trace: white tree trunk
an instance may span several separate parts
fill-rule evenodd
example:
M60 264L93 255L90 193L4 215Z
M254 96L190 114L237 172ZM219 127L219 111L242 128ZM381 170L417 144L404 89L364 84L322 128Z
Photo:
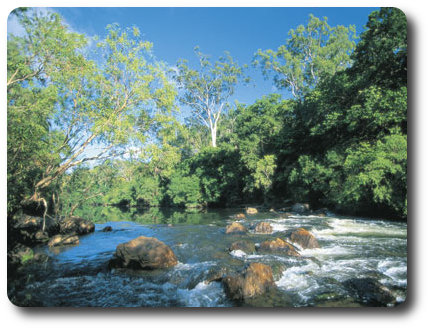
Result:
M217 133L217 129L216 125L212 127L211 128L211 135L212 143L212 147L216 147L217 145L216 146Z

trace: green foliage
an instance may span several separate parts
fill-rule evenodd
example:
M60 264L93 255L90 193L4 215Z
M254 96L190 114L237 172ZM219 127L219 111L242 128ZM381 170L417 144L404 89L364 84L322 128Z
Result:
M21 258L21 263L24 264L30 261L34 258L34 252L31 248L28 253L23 254Z
M175 205L182 206L189 208L197 207L203 202L202 198L199 179L196 175L187 176L176 173L171 179L167 192L168 195L172 200Z
M357 206L369 205L369 202L384 208L384 210L392 210L394 214L398 214L402 216L407 216L407 198L406 194L407 180L407 137L398 132L394 132L373 144L363 142L356 148L347 150L347 156L344 165L344 170L347 175L343 187L339 202L343 205L357 208Z
M354 48L355 27L351 26L347 27L343 26L330 27L327 22L327 17L320 19L311 14L306 26L301 25L295 30L290 30L285 45L281 45L276 51L270 49L265 51L259 50L255 55L256 59L255 64L261 64L264 74L269 75L273 73L275 84L280 88L285 88L289 89L294 97L300 98L317 85L318 81L331 76L336 72L345 69L350 62L349 55Z
M55 14L41 16L34 12L20 11L18 17L26 32L23 37L12 36L8 37L7 62L8 134L7 138L8 180L8 212L14 212L20 201L34 192L34 186L46 175L46 171L59 164L62 160L60 152L66 151L62 145L64 135L53 122L60 97L57 82L62 79L63 69L67 67L71 70L78 71L77 64L80 60L80 55L75 50L81 48L85 43L83 36L68 31L62 23L60 17Z
M275 159L276 161L275 155L265 155L262 159L258 160L255 171L253 174L254 179L256 188L261 188L265 193L272 184L273 177L276 167Z
M366 25L366 31L362 34L356 50L352 56L354 61L354 65L352 69L353 73L358 79L357 83L359 88L375 84L375 85L388 88L396 89L402 86L406 86L407 80L407 20L405 14L400 10L396 8L384 7L377 11L372 12Z
M60 179L67 171L87 162L114 156L122 152L130 142L144 142L150 122L150 109L157 108L163 111L170 111L176 94L173 85L167 78L164 66L155 60L151 51L152 43L141 39L138 29L122 29L117 25L108 25L106 38L98 42L99 60L97 64L85 57L86 37L70 31L57 14L38 15L34 10L28 14L20 12L19 19L26 32L24 37L9 36L8 45L8 124L10 128L8 139L9 211L21 200L34 192L34 195L47 194L51 186ZM87 156L91 148L93 155ZM121 193L128 191L124 186ZM100 151L94 154L96 148Z

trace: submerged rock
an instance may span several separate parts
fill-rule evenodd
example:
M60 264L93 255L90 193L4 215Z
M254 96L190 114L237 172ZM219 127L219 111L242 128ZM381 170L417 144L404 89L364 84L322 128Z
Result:
M230 299L239 301L261 295L265 293L275 286L271 267L261 263L252 263L244 269L241 273L233 276L226 276L222 280L226 294Z
M290 256L300 256L300 255L296 250L293 245L285 241L280 238L275 238L277 239L269 240L265 241L261 243L259 247L259 251L266 252L271 252L282 253L286 254Z
M312 213L317 216L324 217L328 216L329 212L330 211L326 208L321 208L317 210Z
M82 235L94 232L95 228L95 226L93 222L77 217L69 217L62 219L59 224L60 226L60 234L70 234L74 233L78 235Z
M395 298L390 291L390 290L381 284L376 280L372 278L357 278L353 279L350 279L342 283L345 287L356 300L361 303L368 306L379 307L394 305L396 302Z
M240 241L236 241L232 243L229 249L229 251L240 250L244 251L246 253L251 253L255 252L255 244L251 242L242 240Z
M235 214L233 217L233 218L238 220L245 219L246 219L246 217L244 213L237 213L239 214Z
M314 235L312 234L308 231L303 228L299 228L291 233L290 238L291 241L298 244L299 245L303 248L306 249L318 248L320 247L318 242Z
M48 246L51 247L61 246L68 245L74 245L79 244L79 238L77 235L71 234L73 235L56 235L51 238L48 243Z
M255 208L251 207L247 207L246 209L246 213L251 215L259 213L257 212L259 211Z
M178 260L172 250L167 245L155 238L141 236L126 243L120 244L117 247L113 258L110 262L110 266L114 268L122 268L145 269L147 270L160 269L171 267L177 264Z
M226 267L222 267L218 266L216 267L214 267L209 270L206 276L205 283L208 284L215 281L216 282L218 282L222 280L226 275L229 272L227 268Z
M306 213L310 211L310 207L309 204L305 203L297 203L292 206L291 211L297 213L301 214Z
M111 226L107 226L103 228L102 231L103 232L111 232L112 231L112 227Z
M226 234L243 234L247 232L247 230L243 225L238 222L234 222L231 224L226 226Z
M255 231L256 233L271 234L273 230L272 226L267 222L259 222L255 228Z

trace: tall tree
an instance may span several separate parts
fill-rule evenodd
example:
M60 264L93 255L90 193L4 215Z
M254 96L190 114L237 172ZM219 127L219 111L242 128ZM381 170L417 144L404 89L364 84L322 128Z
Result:
M243 70L233 59L227 52L214 63L211 62L209 56L200 52L197 46L195 52L199 60L199 69L194 69L190 68L187 61L183 60L178 63L178 73L176 77L177 82L184 92L180 99L181 103L190 107L194 116L205 126L209 129L211 137L211 143L213 147L217 147L217 136L218 124L222 113L225 109L229 98L233 93L239 78L243 76Z
M397 88L401 86L405 86L407 81L407 20L405 14L400 10L396 8L385 7L371 13L367 22L365 32L361 35L361 39L352 57L354 64L351 70L353 75L359 78L360 89L365 86L374 85L391 88Z
M81 60L81 56L74 51L82 48L85 44L84 36L68 31L63 24L59 16L54 14L43 15L34 10L16 10L10 15L17 15L19 21L24 28L25 32L23 36L8 35L7 62L7 96L8 100L7 109L8 126L7 143L8 193L8 212L13 213L18 207L21 200L33 193L35 184L41 179L46 168L61 161L58 151L63 136L52 121L59 98L58 90L55 81L61 76L63 68L79 71L77 63Z
M275 84L280 88L286 88L290 90L294 98L301 98L304 94L315 86L319 80L332 75L336 72L344 69L350 64L349 55L354 48L355 27L351 26L347 27L341 25L334 27L329 26L326 16L321 20L311 14L306 26L302 25L298 26L296 30L290 30L288 39L285 44L280 46L277 50L258 50L255 56L255 65L261 65L263 72L266 76L274 76Z
M45 162L42 176L35 180L33 185L34 193L31 200L40 200L42 191L50 186L69 169L89 161L111 157L121 152L132 138L142 141L145 137L152 109L168 109L173 103L175 95L174 86L168 81L163 66L155 60L151 52L152 44L141 39L139 29L122 29L116 25L109 25L106 38L99 42L97 46L100 51L98 62L88 60L84 55L87 44L84 36L70 32L56 13L41 17L37 15L30 17L23 15L21 21L26 30L26 36L11 39L9 50L13 52L8 63L8 115L12 120L7 125L21 125L22 119L13 118L17 111L21 111L24 117L35 109L29 101L22 107L19 101L32 85L43 91L51 91L51 112L45 116L45 128L43 132L47 141L55 139L55 143L47 154L55 156L55 161ZM8 147L11 151L20 149L14 147L16 141L8 136ZM27 140L32 141L33 137L29 134L24 134L21 139L24 145ZM12 88L24 90L15 92Z

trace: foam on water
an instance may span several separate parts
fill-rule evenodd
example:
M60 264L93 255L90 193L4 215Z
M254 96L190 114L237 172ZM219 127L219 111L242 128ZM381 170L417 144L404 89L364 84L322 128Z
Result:
M230 251L230 255L237 258L242 258L247 256L247 255L244 251L240 250L232 250L234 251Z
M343 219L333 218L328 221L329 228L314 231L314 235L318 238L322 238L331 240L335 240L337 236L355 236L353 235L364 237L383 237L406 238L406 231L404 227L398 225L376 220L371 221L367 220L361 220Z
M212 282L208 284L204 282L199 282L194 289L179 289L178 292L180 303L181 305L189 307L227 307L232 305L225 301L225 295L222 287L220 283Z

